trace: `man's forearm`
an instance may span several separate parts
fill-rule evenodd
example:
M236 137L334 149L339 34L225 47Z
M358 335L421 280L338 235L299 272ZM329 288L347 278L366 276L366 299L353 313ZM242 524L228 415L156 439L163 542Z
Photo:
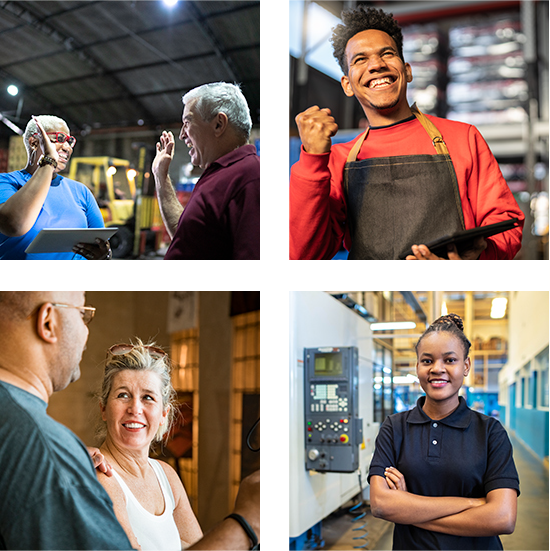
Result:
M178 200L169 175L165 181L159 181L155 175L155 182L161 215L166 228L170 237L173 238L180 218L184 208Z
M247 535L238 522L233 519L229 518L218 524L206 534L200 541L189 547L189 550L250 550L251 542Z

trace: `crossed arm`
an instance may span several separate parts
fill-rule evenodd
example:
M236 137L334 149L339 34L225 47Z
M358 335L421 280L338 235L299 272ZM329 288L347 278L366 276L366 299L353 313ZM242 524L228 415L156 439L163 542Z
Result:
M517 494L514 489L503 488L490 491L485 498L439 497L422 496L407 492L404 476L396 469L391 467L386 470L385 478L375 475L371 477L371 509L374 516L400 524L411 524L424 529L453 535L475 537L484 537L512 533L515 527L517 502Z

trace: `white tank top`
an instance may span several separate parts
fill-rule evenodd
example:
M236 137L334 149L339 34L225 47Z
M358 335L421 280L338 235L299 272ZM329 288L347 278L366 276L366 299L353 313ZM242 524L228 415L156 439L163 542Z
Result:
M149 462L156 476L162 490L165 506L163 514L158 516L147 511L139 502L119 474L113 469L114 476L119 483L125 495L129 520L133 531L143 551L181 551L181 539L173 515L175 500L167 476L158 461L149 458Z

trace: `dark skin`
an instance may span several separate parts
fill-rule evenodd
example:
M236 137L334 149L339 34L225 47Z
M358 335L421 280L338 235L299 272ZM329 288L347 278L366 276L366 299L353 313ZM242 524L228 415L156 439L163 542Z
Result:
M516 517L517 499L516 490L509 488L501 488L490 491L484 498L449 498L418 496L409 492L403 475L396 467L390 466L385 469L384 477L385 485L380 477L372 477L371 482L371 495L382 503L382 509L391 511L392 518L386 519L405 524L411 524L424 529L447 534L471 537L479 536L483 537L511 533L514 529ZM471 363L459 338L447 332L436 332L426 335L421 341L418 348L417 373L422 389L427 393L423 408L424 413L433 420L443 419L453 413L459 406L459 393L464 377L470 372ZM434 512L429 509L436 504ZM389 509L387 502L394 505ZM386 493L390 489L390 496Z
M0 215L6 216L6 221L0 219L0 231L6 235L11 236L23 235L31 229L39 215L52 182L59 172L65 169L72 154L72 148L67 142L54 144L37 118L33 117L39 130L38 134L30 137L29 142L31 152L25 170L32 175L31 179L15 194L0 206ZM72 251L91 260L101 260L109 258L111 253L108 241L98 240L94 244L78 243ZM56 168L51 165L39 166L39 160L43 154L52 158L58 163ZM52 130L69 134L69 129L63 123Z
M358 32L349 40L346 47L346 59L349 73L341 78L341 83L345 94L350 97L355 96L361 105L370 126L383 126L402 121L412 114L406 98L407 85L413 78L410 65L399 58L397 44L387 33L373 29ZM329 109L313 106L297 116L296 121L304 149L307 153L320 154L330 152L332 143L331 139L338 132L338 126ZM448 252L448 260L476 260L487 246L485 238L479 238L474 243L474 247L460 255L454 246ZM432 253L425 244L413 244L412 249L414 254L407 256L405 260L447 260ZM381 86L373 86L376 80L388 78L392 81Z

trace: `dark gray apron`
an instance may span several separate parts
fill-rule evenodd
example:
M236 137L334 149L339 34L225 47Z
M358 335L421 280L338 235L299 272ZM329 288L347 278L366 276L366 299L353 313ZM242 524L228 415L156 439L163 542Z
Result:
M348 259L397 259L409 250L412 244L423 244L464 229L464 221L456 174L447 148L439 132L433 123L413 106L411 110L430 137L437 155L411 155L375 158L357 161L357 155L368 134L368 128L349 153L344 171L344 187L347 199L347 213L352 243Z

